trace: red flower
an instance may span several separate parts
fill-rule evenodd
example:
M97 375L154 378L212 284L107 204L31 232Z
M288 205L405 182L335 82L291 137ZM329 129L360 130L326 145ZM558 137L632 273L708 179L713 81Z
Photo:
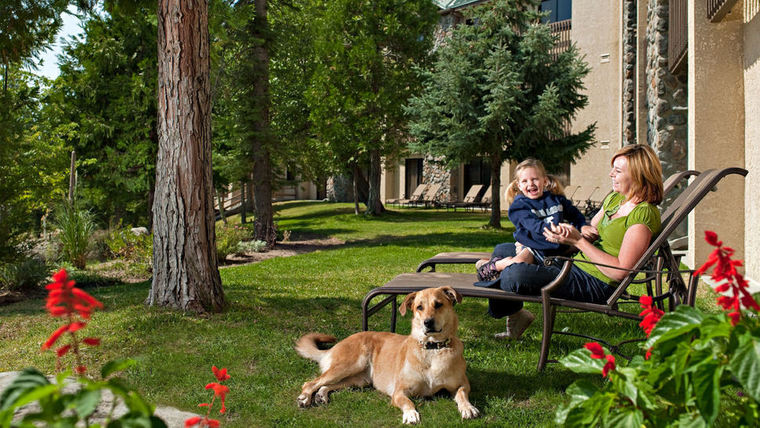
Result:
M723 245L722 241L718 240L717 234L711 231L705 231L705 240L711 245L716 247L707 260L695 273L702 274L711 266L715 266L711 278L720 284L715 287L715 291L719 293L726 293L730 291L732 295L722 295L717 298L717 304L727 311L731 311L728 315L731 319L731 323L735 326L741 318L740 305L760 312L760 305L747 291L748 283L736 269L744 264L739 260L733 260L734 249Z
M585 348L591 352L591 358L596 359L600 359L604 357L605 353L602 347L599 343L595 342L585 343L584 348Z
M640 314L643 318L639 325L648 336L649 336L652 330L664 313L663 311L653 306L653 297L646 295L640 297L639 301L643 310Z
M61 347L56 350L57 357L59 357L59 358L65 355L71 349L71 345L69 344L68 344Z
M96 346L100 345L100 340L99 338L95 338L89 337L91 338L84 338L82 341L83 343L88 345L91 346Z
M86 366L80 365L75 368L76 373L83 375L86 371L87 370Z
M648 360L649 360L652 354L652 348L650 347L647 351L645 355L645 359Z
M199 416L194 416L196 417L192 417L185 420L185 428L188 428L193 426L197 424L201 421L202 418Z
M42 346L42 350L46 350L53 346L63 333L67 332L69 328L68 324L62 326L55 330L47 340Z
M602 370L603 377L607 377L609 373L610 370L615 370L616 367L615 362L615 358L613 355L609 354L605 356L607 361Z
M212 366L212 371L219 382L223 382L231 377L227 374L227 369L225 368L219 369L218 370L216 366Z
M206 418L205 421L206 425L211 428L217 428L220 426L220 422L219 421L214 419L210 419Z

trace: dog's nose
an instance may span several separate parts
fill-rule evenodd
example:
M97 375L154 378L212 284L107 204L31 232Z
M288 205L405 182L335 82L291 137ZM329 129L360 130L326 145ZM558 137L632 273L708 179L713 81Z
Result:
M434 330L435 328L435 319L431 318L427 318L429 319L424 320L423 325L424 323L425 328L429 330Z

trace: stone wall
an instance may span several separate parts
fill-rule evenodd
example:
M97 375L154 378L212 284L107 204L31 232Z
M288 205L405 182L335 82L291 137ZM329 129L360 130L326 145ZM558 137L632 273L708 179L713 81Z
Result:
M637 40L637 9L635 0L623 0L623 92L622 96L623 108L623 144L632 144L636 143L636 62Z
M332 176L327 179L326 186L326 198L331 202L353 202L353 186L351 177L341 175L339 176Z
M647 64L646 69L647 89L646 94L647 118L647 142L658 154L662 163L664 176L667 177L676 172L685 170L687 166L687 121L688 117L687 104L686 66L681 75L675 76L668 71L668 0L649 0L646 35L647 39Z
M441 184L441 187L433 199L440 202L452 201L457 197L451 193L451 172L446 168L445 164L438 162L431 157L426 157L423 163L423 182L427 184Z

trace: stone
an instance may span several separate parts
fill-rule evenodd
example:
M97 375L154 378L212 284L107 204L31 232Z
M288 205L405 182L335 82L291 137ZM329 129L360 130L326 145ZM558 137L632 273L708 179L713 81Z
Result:
M136 227L130 229L131 233L137 236L149 235L149 230L145 227Z

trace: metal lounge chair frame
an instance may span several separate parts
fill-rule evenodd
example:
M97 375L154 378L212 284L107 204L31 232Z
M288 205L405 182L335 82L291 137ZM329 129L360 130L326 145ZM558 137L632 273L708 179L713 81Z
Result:
M591 303L558 298L552 296L553 291L562 286L574 263L573 259L566 259L557 277L551 282L542 288L540 295L521 295L506 292L500 289L476 287L472 284L477 280L475 274L431 272L408 273L399 275L389 282L367 293L362 303L363 329L368 330L368 318L390 303L392 307L391 320L391 331L395 331L397 303L397 296L406 294L426 288L447 285L451 286L464 296L538 303L542 304L543 331L538 370L542 370L549 361L548 356L552 333L567 334L597 340L587 335L563 331L554 331L554 324L557 308L564 307L638 320L642 319L638 314L619 310L619 303L636 302L636 296L629 295L627 289L633 283L645 282L648 293L661 305L667 300L670 311L678 304L694 305L698 280L693 270L680 271L678 263L669 248L668 237L685 218L725 175L734 174L746 176L747 170L741 168L709 169L699 175L676 199L662 215L662 231L654 238L645 252L632 269L625 269L629 273L619 284L609 299L603 303ZM373 297L387 295L384 299L370 307ZM631 341L625 341L611 346L614 353L621 344ZM688 282L683 279L683 273L688 273ZM642 273L646 274L644 279L635 278ZM663 291L664 284L668 284L667 291Z

